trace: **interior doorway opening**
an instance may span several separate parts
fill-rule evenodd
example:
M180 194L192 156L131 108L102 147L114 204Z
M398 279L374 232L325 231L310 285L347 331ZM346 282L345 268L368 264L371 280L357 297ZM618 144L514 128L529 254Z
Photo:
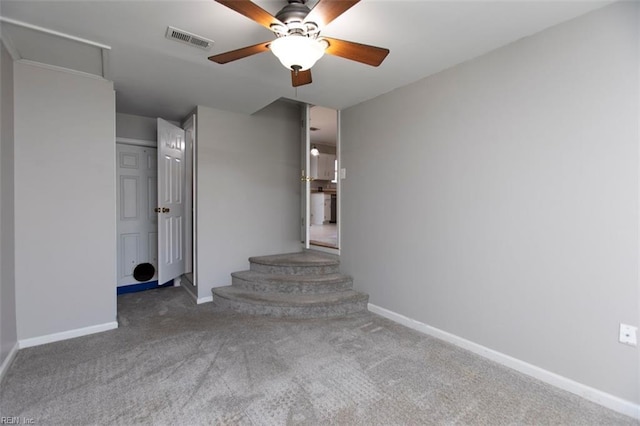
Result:
M309 240L310 246L339 249L339 210L338 206L340 186L338 177L339 163L339 112L333 109L319 106L312 106L310 110L309 131L310 139L309 162L310 182L308 194L310 201Z
M197 284L195 253L195 167L195 115L187 119L183 126L158 119L153 121L153 130L147 118L137 118L138 122L143 123L149 128L148 139L116 138L117 170L117 268L118 272L117 294L141 291L165 286L185 284L193 295ZM180 152L180 158L176 159L166 153L167 147ZM151 133L157 133L157 139L151 140ZM168 136L172 131L176 137Z

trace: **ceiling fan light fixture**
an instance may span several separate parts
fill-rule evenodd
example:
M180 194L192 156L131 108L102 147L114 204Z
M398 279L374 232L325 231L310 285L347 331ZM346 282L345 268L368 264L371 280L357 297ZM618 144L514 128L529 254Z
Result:
M314 145L313 145L310 151L310 154L313 156L318 156L320 154L318 148Z
M273 53L285 67L291 70L305 71L311 68L323 55L327 47L327 42L300 35L290 35L275 39L269 46Z

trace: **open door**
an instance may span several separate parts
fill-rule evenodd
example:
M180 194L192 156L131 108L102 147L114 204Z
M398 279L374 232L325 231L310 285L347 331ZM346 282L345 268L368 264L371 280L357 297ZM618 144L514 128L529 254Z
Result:
M185 133L183 129L173 125L158 117L157 121L158 187L158 206L156 210L158 217L158 283L163 284L180 276L185 273L185 248L184 239L185 217L185 187L184 183L185 175Z
M339 111L316 105L309 108L307 120L308 124L305 141L305 156L303 161L308 160L308 166L307 180L309 184L306 191L309 201L307 205L309 209L308 224L308 237L309 245L314 249L339 254L339 229L340 225L339 214L340 183L338 165L339 167Z
M302 114L303 118L302 122L301 153L301 239L304 248L309 249L310 245L310 183L312 179L310 171L310 105L304 104Z

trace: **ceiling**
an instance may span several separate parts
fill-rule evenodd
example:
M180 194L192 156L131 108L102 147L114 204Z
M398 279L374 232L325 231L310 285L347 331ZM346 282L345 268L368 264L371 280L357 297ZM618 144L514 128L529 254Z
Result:
M61 1L1 0L0 16L16 20L109 46L106 76L115 83L117 112L180 120L198 105L252 114L281 97L336 109L346 108L483 54L494 49L605 5L612 1L580 0L534 0L455 0L437 1L363 0L327 26L322 33L328 36L389 48L391 52L381 66L376 68L326 54L313 68L313 83L296 89L291 87L290 74L269 51L222 66L207 60L207 56L273 39L272 33L256 23L211 0L197 1L146 0L142 1L88 0ZM75 41L76 53L64 53L58 39L2 23L2 37L15 45L15 51L25 52L48 63L57 61L74 69L99 67L88 62L99 57ZM166 39L164 35L169 25L215 41L213 47L207 51ZM286 4L285 0L255 0L261 7L274 14ZM316 0L307 2L311 7Z
M311 142L321 144L332 146L336 146L337 132L337 110L316 105L310 109L310 128L311 126L310 138Z

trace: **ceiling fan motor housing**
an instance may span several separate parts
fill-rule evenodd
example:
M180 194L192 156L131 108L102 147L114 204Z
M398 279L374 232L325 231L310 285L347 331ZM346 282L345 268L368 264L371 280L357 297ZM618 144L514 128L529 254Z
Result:
M298 22L302 23L307 15L309 14L310 10L305 4L305 1L301 0L289 0L289 4L287 5L278 12L275 17L282 22L286 24L293 22Z

